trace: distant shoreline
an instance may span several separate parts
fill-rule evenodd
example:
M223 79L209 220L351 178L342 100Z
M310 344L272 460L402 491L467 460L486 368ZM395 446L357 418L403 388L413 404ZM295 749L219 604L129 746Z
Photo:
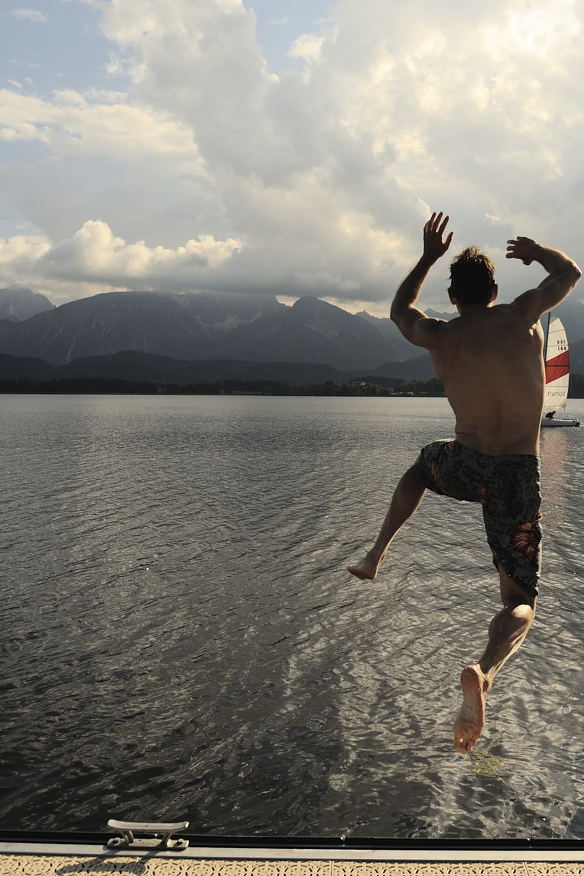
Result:
M340 382L329 381L322 384L292 385L281 382L264 380L248 381L234 379L203 383L178 384L128 380L117 378L70 378L54 380L36 380L26 379L0 380L0 394L98 394L143 395L235 395L290 396L332 396L385 398L400 397L445 397L443 386L437 378L426 380L410 380L394 378L366 377ZM569 398L584 398L584 374L571 374Z
M210 383L176 384L162 384L144 381L130 381L121 379L83 378L73 378L51 381L45 381L24 379L0 381L0 394L120 394L143 395L242 395L382 397L444 397L443 385L435 378L428 381L387 380L380 384L367 379L336 383L331 382L299 386L270 381L251 381L227 380Z

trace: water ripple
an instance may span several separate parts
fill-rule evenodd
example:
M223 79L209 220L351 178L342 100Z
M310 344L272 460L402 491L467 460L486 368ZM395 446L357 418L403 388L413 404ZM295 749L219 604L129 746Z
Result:
M584 793L581 771L582 609L581 500L584 481L580 430L548 430L543 437L546 543L542 596L535 624L519 654L504 668L491 695L487 729L476 755L465 759L452 752L451 724L459 704L458 673L485 645L488 622L497 608L497 585L478 510L429 495L409 527L397 538L377 582L358 582L343 570L373 540L398 478L424 443L451 434L451 418L445 400L289 399L221 397L172 398L40 397L4 397L2 408L1 622L4 665L0 812L3 827L63 830L101 829L109 816L139 820L188 819L196 833L445 837L559 837L577 831Z

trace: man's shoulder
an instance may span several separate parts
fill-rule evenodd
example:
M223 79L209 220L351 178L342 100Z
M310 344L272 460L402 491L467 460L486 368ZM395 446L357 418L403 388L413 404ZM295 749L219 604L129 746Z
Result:
M493 305L488 309L492 312L502 316L506 316L511 317L516 310L515 304L517 300L510 302L503 302Z
M531 314L526 306L526 300L525 296L530 293L523 293L511 302L498 304L491 308L496 313L496 317L502 322L515 323L522 326L533 326L539 322L539 315L535 316Z
M461 316L457 315L450 318L446 318L443 316L436 317L434 316L428 316L433 322L439 325L441 331L449 330L457 326L460 322L460 317Z
M458 338L461 342L471 338L473 343L478 339L491 337L512 331L519 330L522 324L521 314L517 312L512 303L501 303L470 314L464 314L445 323L444 334L449 343L454 343Z
M486 318L495 322L512 321L517 319L521 315L521 311L517 306L518 299L513 300L515 301L498 303L490 306L486 310Z

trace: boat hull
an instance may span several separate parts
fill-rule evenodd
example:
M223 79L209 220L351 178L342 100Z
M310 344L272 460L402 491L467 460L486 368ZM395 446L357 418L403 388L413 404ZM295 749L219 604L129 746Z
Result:
M542 427L570 427L568 426L576 427L580 427L580 421L575 419L557 419L543 418L541 424Z

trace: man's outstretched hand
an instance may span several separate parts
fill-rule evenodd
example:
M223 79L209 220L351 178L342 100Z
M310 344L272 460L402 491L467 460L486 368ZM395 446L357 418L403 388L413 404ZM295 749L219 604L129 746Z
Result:
M437 214L434 212L424 227L424 246L423 253L425 258L433 262L437 261L448 249L453 237L452 230L448 235L444 242L442 238L449 219L448 215L442 220L443 212Z
M522 260L523 264L530 265L537 255L539 248L538 244L532 239L525 237L518 237L515 239L507 241L507 249L506 258L516 258Z

